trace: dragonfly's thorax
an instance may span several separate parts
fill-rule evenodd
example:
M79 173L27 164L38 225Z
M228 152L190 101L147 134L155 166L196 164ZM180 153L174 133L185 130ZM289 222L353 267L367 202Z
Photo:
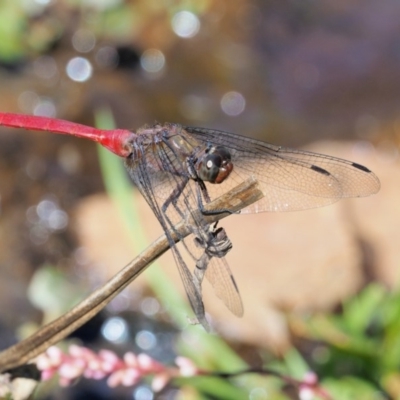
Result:
M186 158L192 154L200 145L196 140L183 129L180 125L176 124L168 124L168 130L164 131L163 139L167 141L169 145L176 155Z
M193 164L197 176L200 180L218 184L221 183L229 176L233 169L230 152L224 146L208 146L200 149L193 156Z
M131 152L126 161L127 166L134 169L138 164L146 167L148 173L166 172L174 175L185 176L195 180L199 179L192 161L190 169L188 160L193 159L193 155L198 153L204 146L184 130L180 124L166 123L164 125L156 124L150 127L146 126L140 128L135 136L130 142L130 146Z

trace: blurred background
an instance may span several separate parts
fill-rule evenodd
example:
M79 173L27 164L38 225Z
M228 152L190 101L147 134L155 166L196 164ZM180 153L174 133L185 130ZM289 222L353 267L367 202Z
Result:
M228 259L240 287L246 314L241 321L228 313L209 288L205 288L206 306L217 332L229 342L236 353L251 366L274 362L296 371L315 370L340 398L387 399L400 395L398 324L398 223L398 148L400 137L400 4L395 0L258 1L220 0L173 1L145 0L1 0L0 5L0 111L50 116L94 126L96 112L110 110L118 127L136 129L146 123L166 121L225 130L292 147L302 147L359 162L371 168L381 178L382 190L376 197L344 201L327 208L296 213L230 217L223 225L235 245ZM111 276L162 232L144 201L133 192L139 229L128 234L123 214L107 193L95 145L70 137L2 128L0 134L0 300L4 305L0 317L0 347L5 348L65 310ZM73 337L89 346L146 351L167 363L184 350L175 348L176 340L188 344L194 327L177 327L169 315L168 305L157 300L144 276ZM119 393L127 398L146 399L211 398L193 387L170 388L157 396L145 385ZM246 399L299 398L283 386L258 381L247 384ZM114 393L82 383L68 391L68 399L90 393L91 398L111 398ZM172 258L164 256L160 265L176 283L168 291L183 290ZM53 388L43 390L42 398L65 398L67 392Z

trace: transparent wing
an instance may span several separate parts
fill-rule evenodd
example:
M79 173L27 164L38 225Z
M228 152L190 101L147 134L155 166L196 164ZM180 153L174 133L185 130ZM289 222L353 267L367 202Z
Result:
M261 141L230 133L202 128L186 127L183 128L199 142L206 144L222 145L230 151L234 168L232 174L220 185L207 184L207 189L212 199L218 196L222 193L237 185L250 176L254 176L261 186L265 197L256 203L243 210L242 213L270 211L288 211L314 208L330 204L344 197L357 197L366 196L377 192L380 187L379 179L369 169L353 162L320 154L275 146Z
M238 287L225 258L218 258L212 257L205 274L206 277L213 287L216 294L224 303L229 310L235 315L239 317L243 316L243 307L241 298Z

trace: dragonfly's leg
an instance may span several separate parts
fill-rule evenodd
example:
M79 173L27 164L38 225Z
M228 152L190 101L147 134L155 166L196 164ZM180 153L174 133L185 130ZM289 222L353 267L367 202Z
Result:
M197 260L195 267L193 276L194 278L194 284L197 290L201 293L201 285L204 278L205 273L209 263L212 257L210 256L206 250L205 250L201 257Z
M201 236L195 237L195 245L204 249L204 251L200 258L197 259L193 273L193 283L196 293L202 296L202 283L207 270L213 257L221 258L226 256L226 254L232 249L232 244L223 228L216 229L216 224L212 225L207 225L197 233ZM195 311L197 316L202 314ZM203 322L200 323L204 326ZM200 322L202 320L198 318Z
M232 214L236 213L228 209L224 209L208 211L204 209L203 200L207 203L211 202L208 192L203 180L198 177L195 166L194 167L193 159L189 157L187 160L187 164L189 172L191 179L195 180L196 184L197 197L198 207L204 215L217 215L223 213L227 213Z
M177 206L177 202L184 189L189 181L189 178L186 178L178 183L174 189L171 194L167 199L162 206L162 211L166 217L166 212L169 206L172 204L182 219L185 216L183 211Z
M207 250L207 244L203 253L199 259L196 262L193 274L193 283L195 287L197 292L201 295L202 291L202 283L207 269L210 261L212 257Z
M210 210L205 210L203 200L203 196L207 204L211 201L206 188L203 181L197 181L197 198L198 206L201 212L205 215L216 215L224 213L235 214L237 213L228 209Z
M170 227L174 230L174 225L168 216L166 210L167 212L168 207L172 204L177 212L181 218L185 218L185 212L178 206L177 202L185 187L189 181L189 178L188 178L178 183L174 189L171 194L164 203L161 208L163 215ZM182 237L181 242L190 256L195 260L196 258L189 249L186 244L184 239Z
M232 243L228 237L224 228L220 228L216 229L216 224L215 224L211 233L212 239L208 246L206 250L211 256L221 258L226 256L228 252L232 249Z
M228 252L232 249L232 244L223 228L215 229L217 225L214 225L208 233L208 237L206 241L198 237L195 238L195 242L197 246L204 248L204 252L198 260L197 260L195 269L194 270L195 285L197 289L201 292L201 284L210 261L212 257L216 257L220 258L225 257Z

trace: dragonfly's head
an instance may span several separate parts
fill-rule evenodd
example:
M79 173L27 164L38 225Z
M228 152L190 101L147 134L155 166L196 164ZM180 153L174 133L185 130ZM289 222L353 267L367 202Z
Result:
M233 164L231 160L231 155L227 149L222 146L213 146L206 149L198 158L195 166L198 177L202 180L212 183L222 183L230 174L233 169Z

